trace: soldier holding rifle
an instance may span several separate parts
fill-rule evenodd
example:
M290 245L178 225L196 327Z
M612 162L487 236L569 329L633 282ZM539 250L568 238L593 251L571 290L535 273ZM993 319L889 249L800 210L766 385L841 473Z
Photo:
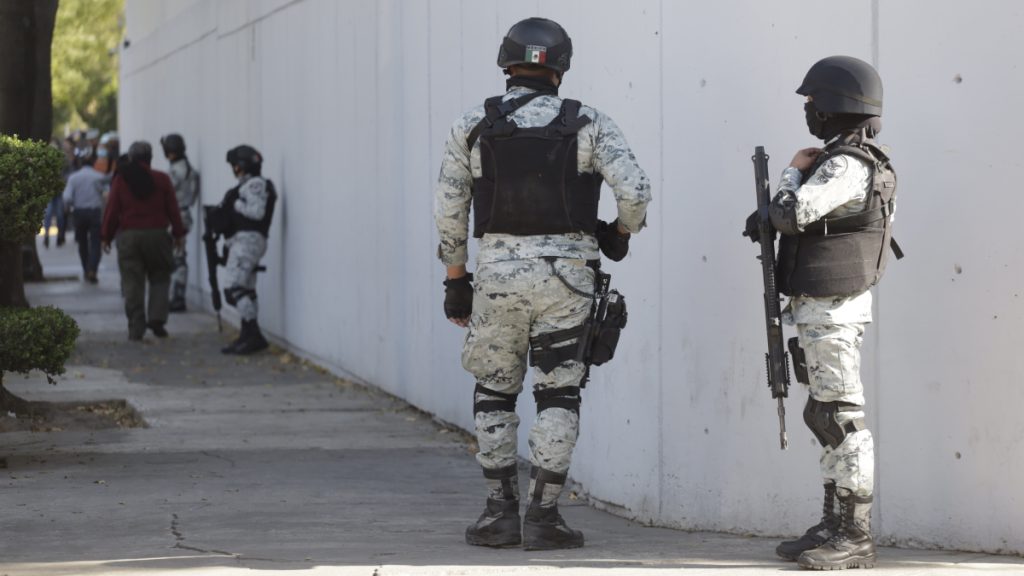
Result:
M872 286L878 283L884 271L890 246L898 258L902 255L891 237L892 216L895 206L896 175L886 152L874 140L881 128L882 88L880 77L871 65L850 56L833 56L813 64L797 93L806 97L805 112L809 132L826 143L824 147L799 150L782 176L777 194L768 207L749 216L745 234L764 244L773 244L775 230L780 231L779 252L771 285L766 272L766 309L778 292L792 297L780 320L797 328L797 338L790 341L797 379L809 387L809 397L802 416L822 447L820 461L824 487L823 519L797 540L782 542L777 548L778 556L810 569L838 569L874 566L876 555L869 524L874 478L874 442L865 422L863 387L860 378L860 351L865 325L872 321ZM769 378L782 378L774 368L787 365L780 346L770 346ZM784 381L771 381L774 396L785 396ZM769 313L769 342L773 332Z

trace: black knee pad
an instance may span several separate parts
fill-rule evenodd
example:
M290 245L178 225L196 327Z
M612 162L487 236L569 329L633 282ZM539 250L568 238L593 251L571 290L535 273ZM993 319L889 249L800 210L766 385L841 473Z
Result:
M252 289L248 289L236 286L224 289L224 296L226 303L232 306L236 306L239 300L246 297L256 301L256 291Z
M829 445L833 450L843 443L848 435L855 432L866 428L863 418L857 418L840 425L836 416L841 412L849 412L862 411L864 406L843 402L821 402L809 397L803 412L804 421L822 446Z

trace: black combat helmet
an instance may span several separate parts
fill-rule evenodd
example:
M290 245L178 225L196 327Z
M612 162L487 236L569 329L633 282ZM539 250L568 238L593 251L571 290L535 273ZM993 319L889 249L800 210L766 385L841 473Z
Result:
M250 146L244 144L228 150L226 159L229 164L233 166L237 166L243 173L255 176L260 175L261 167L263 159L261 155L257 150Z
M572 53L572 43L567 33L557 22L543 18L536 17L523 20L512 26L504 38L499 50L497 61L498 66L503 69L520 64L530 64L539 65L553 70L561 74L569 70Z
M812 97L815 107L822 112L830 114L854 114L874 116L882 116L882 82L876 70L869 64L856 58L845 56L830 56L819 61L810 68L796 93Z
M171 133L160 138L160 143L163 148L165 155L170 154L176 154L182 157L185 153L186 147L183 137L179 134L175 133Z

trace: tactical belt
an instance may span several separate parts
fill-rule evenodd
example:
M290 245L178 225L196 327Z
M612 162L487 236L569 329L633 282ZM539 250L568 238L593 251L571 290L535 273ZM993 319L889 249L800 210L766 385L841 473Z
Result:
M846 216L834 218L824 218L809 225L805 228L804 233L820 233L826 236L830 228L837 232L857 231L866 227L875 228L868 225L888 218L893 212L894 201L891 200L874 209Z

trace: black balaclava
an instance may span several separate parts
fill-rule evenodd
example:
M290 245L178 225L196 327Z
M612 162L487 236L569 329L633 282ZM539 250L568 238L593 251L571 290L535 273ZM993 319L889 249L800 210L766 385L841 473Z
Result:
M827 142L844 132L865 129L868 137L872 138L881 131L881 117L858 114L830 114L819 111L812 100L804 104L806 122L810 133L816 137Z
M526 76L519 75L512 76L506 80L506 90L510 89L515 86L518 86L532 89L543 92L549 92L554 94L558 94L558 87L550 80L544 77Z

